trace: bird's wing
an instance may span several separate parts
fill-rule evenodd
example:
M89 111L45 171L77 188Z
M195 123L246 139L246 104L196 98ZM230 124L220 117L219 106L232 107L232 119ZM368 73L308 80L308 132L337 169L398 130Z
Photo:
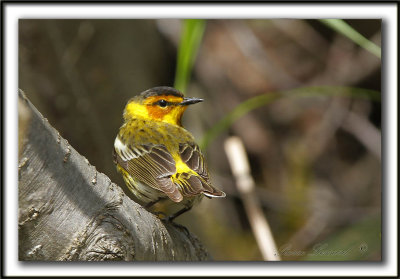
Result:
M180 156L182 160L188 167L200 176L196 176L183 173L182 176L188 183L187 187L182 187L183 194L189 196L198 194L202 193L209 197L224 197L225 193L215 188L211 185L209 176L206 164L203 155L200 150L197 144L193 142L189 143L181 143L179 146L179 150Z
M131 145L126 145L117 140L114 146L116 162L132 176L137 180L153 188L164 192L169 198L175 202L179 202L184 198L172 181L170 177L176 172L175 162L168 150L164 145L160 145L146 144L133 146Z

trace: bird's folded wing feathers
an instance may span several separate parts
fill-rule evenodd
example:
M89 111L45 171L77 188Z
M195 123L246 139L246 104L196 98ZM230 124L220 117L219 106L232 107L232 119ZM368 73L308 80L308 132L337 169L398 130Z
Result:
M210 184L210 180L206 164L203 156L197 144L193 143L183 143L179 145L179 150L180 156L183 162L191 169L199 175L199 176L188 175L185 179L189 187L182 188L184 195L194 195L202 193L210 197L225 197L225 193L215 188Z
M175 162L165 146L161 145L141 145L134 147L130 146L124 149L118 146L114 147L116 154L118 164L137 180L153 188L163 192L172 200L179 203L183 198L182 194L179 191L170 178L176 171Z
M226 194L211 186L207 168L203 156L196 143L183 143L179 145L179 151L182 161L192 170L199 175L193 175L193 173L177 173L175 183L178 183L179 189L170 177L176 173L176 163L172 156L164 145L154 145L150 144L131 146L127 146L118 141L114 147L118 164L134 177L137 180L155 189L162 191L173 201L178 202L182 200L184 196L194 196L202 193L209 197L224 197Z

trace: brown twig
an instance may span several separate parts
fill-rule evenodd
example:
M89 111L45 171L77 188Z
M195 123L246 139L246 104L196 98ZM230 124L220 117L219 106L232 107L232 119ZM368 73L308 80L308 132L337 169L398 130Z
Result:
M270 261L280 261L280 257L277 250L274 239L267 220L262 212L259 201L255 194L255 183L250 173L250 169L245 150L242 141L237 137L230 137L225 142L225 151L228 157L232 172L235 177L237 186L242 198L249 221L259 247L264 259Z

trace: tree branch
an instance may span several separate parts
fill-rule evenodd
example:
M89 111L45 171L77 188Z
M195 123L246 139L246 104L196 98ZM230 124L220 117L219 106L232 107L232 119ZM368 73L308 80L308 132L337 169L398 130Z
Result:
M19 116L19 220L19 260L84 261L120 260L125 261L172 261L186 261L209 260L209 255L197 238L188 232L185 228L172 223L164 223L125 195L122 190L105 175L99 172L64 139L60 135L37 110L20 89L18 106ZM108 151L98 156L110 156Z

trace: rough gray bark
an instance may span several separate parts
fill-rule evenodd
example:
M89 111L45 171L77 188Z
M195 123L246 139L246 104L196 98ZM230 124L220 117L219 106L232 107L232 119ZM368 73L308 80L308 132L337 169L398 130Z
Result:
M209 255L198 240L183 227L161 221L125 195L122 190L105 175L99 172L82 156L73 149L35 108L20 89L18 106L19 116L19 223L19 260L82 261L120 260L127 261L186 261L209 260ZM108 152L98 156L110 156Z

